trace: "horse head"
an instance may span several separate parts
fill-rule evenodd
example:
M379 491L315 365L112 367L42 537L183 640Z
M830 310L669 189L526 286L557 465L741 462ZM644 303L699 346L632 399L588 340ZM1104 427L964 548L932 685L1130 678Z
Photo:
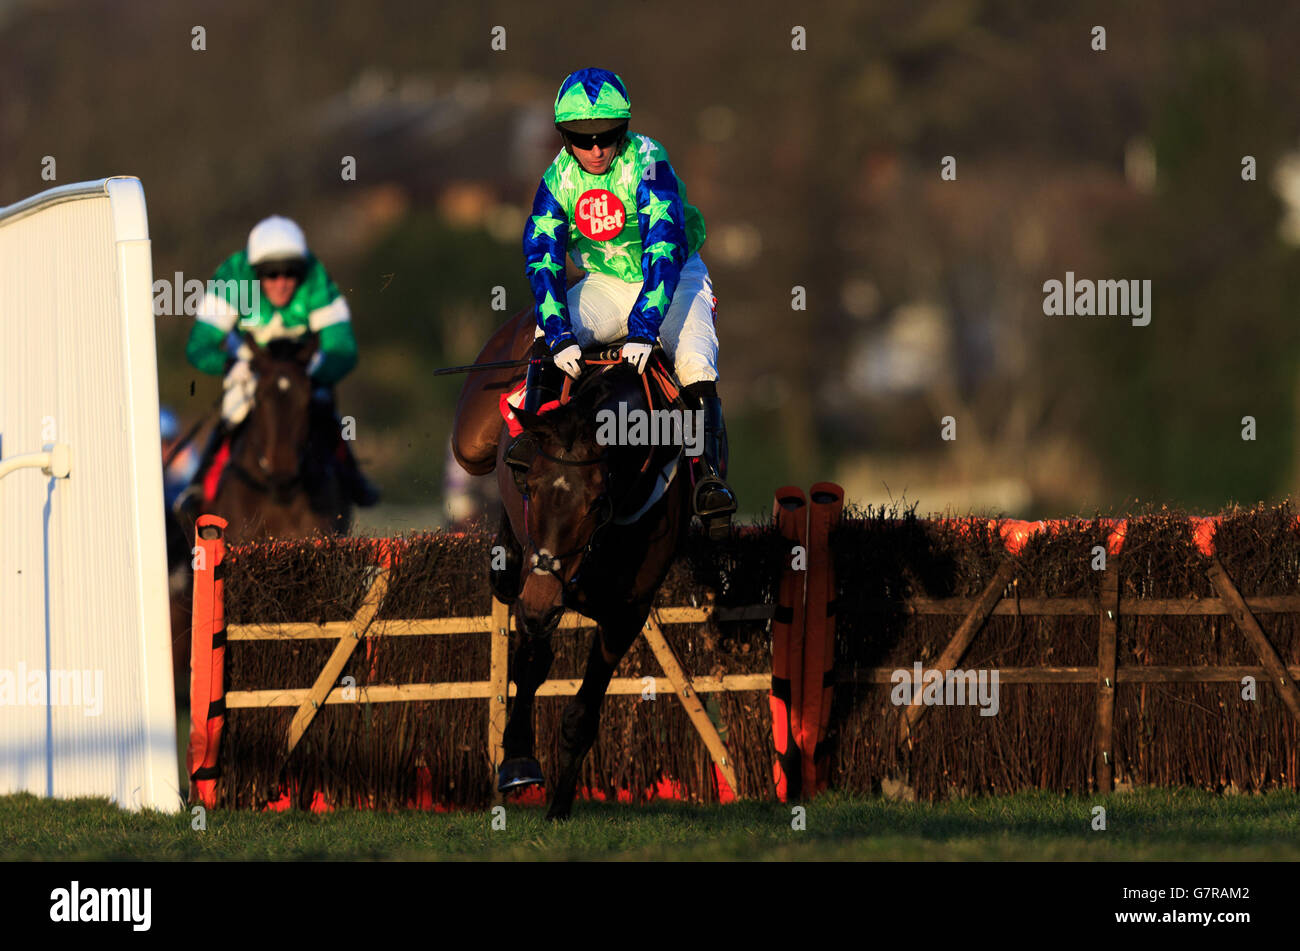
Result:
M245 470L274 489L284 489L299 480L310 434L309 410L312 388L307 366L315 349L314 339L298 338L293 340L275 340L263 348L246 339L252 350L250 365L256 379L255 401L241 453Z
M540 416L517 408L514 416L536 439L537 451L528 469L515 483L522 496L522 524L516 531L522 545L524 578L519 597L524 625L535 630L551 630L562 615L565 594L573 587L594 541L613 515L610 448L597 441L596 411L615 393L618 370L610 370L589 386L582 387L569 402Z

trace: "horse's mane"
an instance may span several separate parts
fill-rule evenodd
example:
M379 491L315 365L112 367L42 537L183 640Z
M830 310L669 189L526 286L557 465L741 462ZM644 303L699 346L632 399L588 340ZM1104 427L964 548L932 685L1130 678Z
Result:
M580 439L594 439L596 411L605 403L626 392L634 396L639 392L634 386L637 376L628 363L594 368L578 380L569 401L537 418L539 427L553 435L566 449L571 449Z

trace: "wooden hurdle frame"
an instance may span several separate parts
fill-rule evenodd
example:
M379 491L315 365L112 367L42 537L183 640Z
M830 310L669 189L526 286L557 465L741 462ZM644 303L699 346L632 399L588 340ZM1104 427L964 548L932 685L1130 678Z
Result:
M487 699L489 758L493 771L501 763L508 697L514 691L506 676L511 609L493 598L491 615L424 619L375 619L386 589L392 558L388 540L377 540L378 565L357 614L344 622L225 625L221 589L224 570L223 520L202 515L196 529L198 545L206 554L206 570L196 572L194 589L192 727L189 760L192 801L214 804L221 730L227 710L296 706L285 750L292 751L324 704ZM1273 684L1288 711L1300 724L1300 665L1286 666L1255 616L1300 612L1300 595L1243 597L1210 547L1213 519L1201 519L1196 531L1198 547L1211 558L1207 575L1220 597L1132 598L1121 594L1123 522L1111 534L1099 597L1019 597L1016 566L1031 523L1005 522L1001 530L1009 551L978 597L869 602L867 612L949 616L962 619L944 649L925 672L955 670L990 616L1093 616L1098 622L1097 664L1084 667L998 667L1000 683L1096 685L1094 775L1098 792L1114 791L1114 716L1117 685L1157 683L1234 683L1248 676ZM816 605L716 607L710 594L702 607L664 606L653 609L643 632L664 676L654 678L655 692L677 696L708 750L720 777L738 795L734 761L698 696L702 693L768 691L774 701L772 673L691 677L663 635L662 625L773 619L782 611L798 616L810 609L834 616L834 588L827 549L818 560L823 573ZM344 687L335 681L364 636L487 634L491 640L488 680ZM1229 616L1258 655L1259 665L1168 665L1120 664L1117 654L1119 623L1124 616ZM310 688L224 690L224 652L227 641L334 639L336 648ZM816 665L833 656L833 628L828 628L829 643L792 651L813 659L803 674L808 684L891 684L895 667L880 667L831 673ZM916 697L899 716L896 743L911 748L928 708ZM803 793L811 797L825 781L811 755L824 736L825 718L820 732L810 726L803 751L805 776L818 782ZM552 679L540 686L537 696L574 696L582 682L578 679ZM644 678L612 678L608 694L629 695L644 691ZM559 629L594 628L596 622L565 611ZM829 696L819 700L819 716L828 717ZM798 701L788 710L792 719L802 711ZM829 534L823 529L818 545L826 546Z
M1221 596L1217 598L1123 598L1119 592L1120 554L1110 556L1103 574L1100 598L1054 597L1020 598L1015 591L1015 555L1007 555L978 598L912 598L900 605L874 604L870 608L881 613L901 608L905 614L961 616L961 624L935 662L923 670L953 671L988 618L993 615L1033 617L1062 616L1095 616L1098 620L1098 659L1095 667L998 667L999 683L1096 685L1096 741L1094 774L1098 792L1109 793L1114 790L1114 716L1116 689L1119 684L1173 683L1237 683L1247 676L1272 684L1300 726L1300 665L1285 666L1255 615L1271 613L1300 614L1300 595L1243 597L1215 555L1206 574ZM1120 665L1116 654L1120 616L1230 616L1260 658L1260 666ZM911 747L917 725L927 712L918 693L899 718L897 743ZM837 683L891 684L894 668L874 668L838 675Z
M387 539L376 540L376 570L354 618L340 621L225 625L222 599L225 553L221 535L227 523L214 515L199 518L195 534L206 555L206 567L195 571L192 652L192 725L189 761L192 800L214 805L221 731L227 710L296 706L286 741L286 755L297 746L323 705L470 699L488 700L489 763L494 772L502 761L508 698L516 692L506 673L511 619L509 606L493 597L491 615L419 619L376 619L391 569L392 547ZM716 609L712 593L706 593L704 606L655 606L641 631L663 673L653 679L655 694L676 695L708 751L720 779L737 798L740 793L734 761L698 694L771 690L771 672L714 676L691 676L663 634L663 625L771 619L771 605ZM486 633L491 639L488 680L344 687L336 681L363 637L418 636ZM335 647L311 687L226 691L224 684L224 650L230 641L282 641L287 640L334 640ZM576 696L582 679L549 679L537 689L538 696ZM647 690L646 677L614 677L609 684L607 695L635 695ZM571 630L597 627L594 621L566 610L556 629Z
M226 710L297 706L285 752L293 750L322 706L331 704L478 699L489 699L489 757L494 771L502 760L507 698L515 695L515 685L507 680L510 607L494 598L492 615L426 619L378 620L372 619L386 585L386 571L380 571L372 583L355 618L346 622L229 625L227 641L336 640L336 647L312 687L228 691L225 696ZM492 638L489 680L343 687L335 681L362 637L450 635L485 634ZM654 693L677 696L731 790L737 790L734 762L697 694L724 691L769 691L771 674L739 674L717 677L689 675L663 634L662 624L706 623L715 612L711 605L702 608L666 607L653 609L642 632L664 674L654 678ZM575 696L581 684L581 678L549 679L538 688L537 696ZM645 678L617 677L610 680L608 695L641 694L646 688ZM595 622L567 610L556 629L595 628Z

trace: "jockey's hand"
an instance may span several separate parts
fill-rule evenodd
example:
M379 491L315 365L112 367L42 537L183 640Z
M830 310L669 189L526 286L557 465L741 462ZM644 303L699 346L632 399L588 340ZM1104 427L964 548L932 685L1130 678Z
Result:
M255 384L255 378L249 362L242 360L237 360L230 365L223 379L223 389L228 390L239 387L245 387L251 383Z
M244 420L252 406L256 389L257 381L250 364L243 360L234 363L227 372L223 381L222 418L228 426L233 428Z
M582 372L582 352L580 347L575 344L567 347L554 354L553 359L557 366L572 378L577 379Z
M631 342L624 344L621 351L622 358L634 366L639 374L643 374L650 355L653 349L653 344Z

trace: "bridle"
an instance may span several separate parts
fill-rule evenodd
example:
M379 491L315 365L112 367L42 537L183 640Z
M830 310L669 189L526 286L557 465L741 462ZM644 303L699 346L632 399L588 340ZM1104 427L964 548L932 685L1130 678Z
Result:
M592 531L585 544L576 546L568 551L557 555L541 554L531 534L529 511L530 505L529 494L521 488L524 520L524 532L529 551L533 552L530 566L532 570L552 574L566 591L576 585L578 575L566 583L560 572L564 561L578 554L587 556L602 531L612 520L614 513L613 501L607 492L603 492L592 504L579 521L579 525L594 515L599 507L604 507L604 516ZM583 467L597 464L609 457L606 451L588 459L576 460L566 459L547 453L539 447L536 453L557 464L575 467Z
M297 466L292 476L288 478L265 479L256 476L235 459L235 449L232 439L231 458L227 465L227 469L242 482L252 488L269 496L278 504L284 504L292 500L294 493L304 481L304 470L309 450L309 443L305 442L299 446L297 453ZM247 439L250 433L246 430L243 435L243 440Z
M604 505L604 517L592 532L587 542L559 555L541 555L534 542L529 524L529 498L526 489L526 471L516 470L513 474L523 500L524 532L528 549L534 552L530 569L554 575L566 592L576 585L581 569L570 582L566 583L560 573L563 561L577 554L587 555L605 527L612 521L616 510L608 490L595 500L580 522L592 516L597 506ZM648 408L654 405L650 390L650 377L654 378L671 403L680 405L679 389L675 384L670 372L653 363L642 376ZM593 465L608 459L608 449L591 458L578 460L562 458L545 452L539 445L534 452L555 464L576 467ZM616 365L622 362L619 347L613 347L583 361L590 365ZM561 402L567 402L570 392L571 378L566 377L561 395ZM652 445L640 470L645 471L654 455L655 449Z

